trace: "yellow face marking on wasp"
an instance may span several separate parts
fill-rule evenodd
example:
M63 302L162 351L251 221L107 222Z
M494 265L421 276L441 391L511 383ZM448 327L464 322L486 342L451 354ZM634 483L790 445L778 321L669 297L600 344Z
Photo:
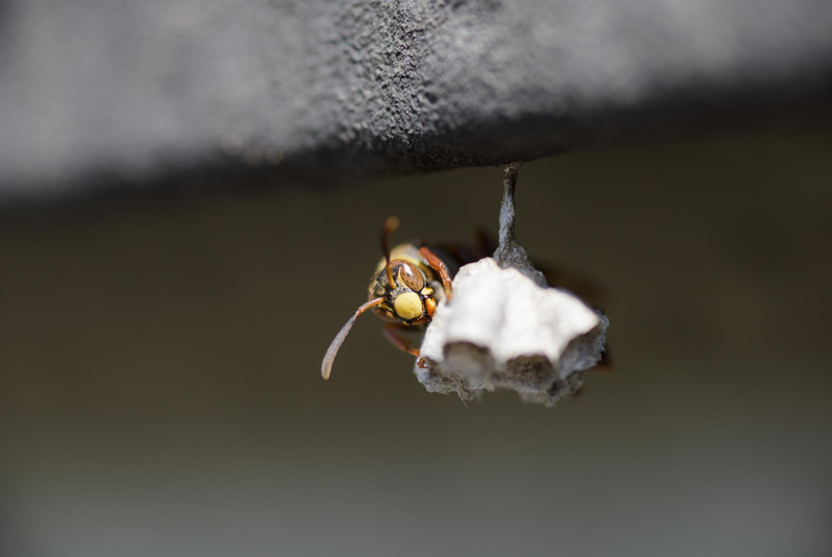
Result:
M394 302L396 314L403 319L408 320L416 319L422 315L422 302L418 294L414 292L405 292L397 297Z
M432 298L426 298L425 301L425 308L428 315L428 316L433 317L436 307L436 301Z

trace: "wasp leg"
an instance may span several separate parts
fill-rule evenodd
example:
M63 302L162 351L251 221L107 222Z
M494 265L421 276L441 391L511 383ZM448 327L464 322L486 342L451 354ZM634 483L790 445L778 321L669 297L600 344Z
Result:
M450 300L452 296L452 281L445 263L434 254L426 247L422 247L419 251L430 266L432 268L439 273L445 292L445 296L447 300Z
M410 343L399 335L396 330L399 326L394 323L389 323L384 326L383 332L384 336L396 347L404 352L418 357L421 352L417 349L412 347Z

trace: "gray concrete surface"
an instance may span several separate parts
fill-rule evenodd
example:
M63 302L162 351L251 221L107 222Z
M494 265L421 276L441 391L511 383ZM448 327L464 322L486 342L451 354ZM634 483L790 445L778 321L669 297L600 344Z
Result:
M0 198L50 198L56 194L190 181L197 184L223 170L219 183L231 185L254 175L264 184L309 178L492 164L509 160L534 158L570 147L632 141L648 131L669 130L680 133L743 115L759 116L810 108L828 97L832 64L832 3L821 0L633 0L482 0L478 1L192 0L5 0L0 3Z

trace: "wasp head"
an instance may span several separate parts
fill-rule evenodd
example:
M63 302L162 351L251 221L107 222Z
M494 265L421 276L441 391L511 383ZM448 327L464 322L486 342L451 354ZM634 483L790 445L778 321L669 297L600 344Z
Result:
M391 260L389 266L390 273L387 272L387 266L379 271L373 279L370 289L369 299L384 298L383 302L373 308L374 312L384 320L409 325L417 325L429 322L433 315L436 307L436 302L433 289L423 271L416 265L404 260Z

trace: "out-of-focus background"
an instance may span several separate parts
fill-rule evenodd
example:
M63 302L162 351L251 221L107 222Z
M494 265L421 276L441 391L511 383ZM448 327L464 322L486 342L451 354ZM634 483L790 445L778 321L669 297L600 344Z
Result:
M832 554L832 293L832 3L824 0L519 0L457 1L215 0L0 0L0 557L444 556L827 557ZM378 230L386 216L402 219L396 240L465 241L480 227L496 231L503 162L525 160L517 190L518 236L538 262L593 279L609 316L613 371L590 371L581 395L549 409L522 403L514 393L496 392L470 403L426 392L412 373L414 361L385 342L378 318L361 317L338 357L330 382L320 379L320 362L330 340L362 301L379 257Z
M592 277L604 287L615 370L589 373L583 395L549 409L521 403L513 393L494 393L466 407L456 397L427 394L412 373L413 361L383 340L378 319L363 316L344 346L329 383L319 377L320 358L335 333L364 297L378 254L377 231L384 217L395 213L403 221L396 238L465 239L479 226L496 229L501 170L469 169L369 181L346 188L305 188L137 198L12 218L0 225L0 553L11 556L442 555L823 556L832 552L832 371L829 360L832 265L832 136L828 131L761 126L681 140L566 154L526 164L518 188L518 236L536 258Z

